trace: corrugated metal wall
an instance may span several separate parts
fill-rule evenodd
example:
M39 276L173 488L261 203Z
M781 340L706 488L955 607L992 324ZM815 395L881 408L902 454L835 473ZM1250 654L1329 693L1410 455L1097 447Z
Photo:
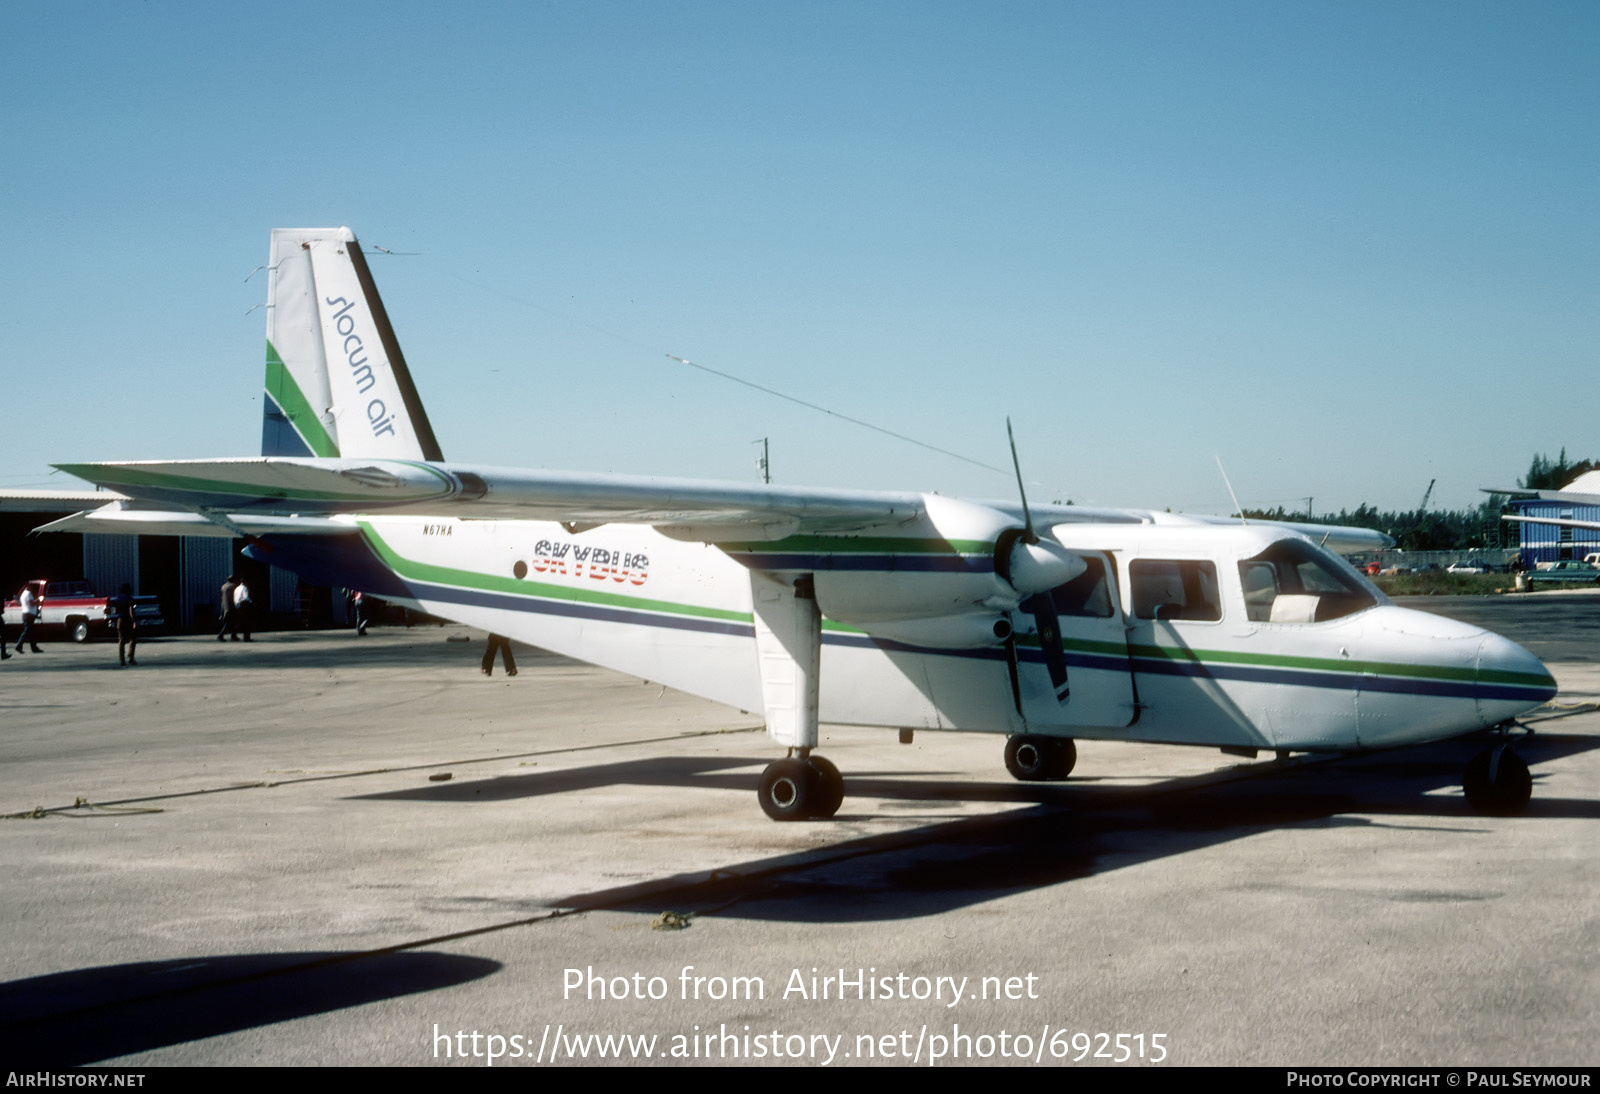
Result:
M181 537L181 560L182 588L180 609L182 625L187 630L203 623L212 624L219 620L220 588L232 570L234 540L223 538L200 537Z
M293 573L273 566L270 571L270 611L276 615L287 616L294 611L299 578Z
M83 534L82 539L82 574L99 595L108 597L116 594L123 583L132 584L135 594L142 592L139 585L138 542L136 537L123 535Z
M1522 557L1525 564L1559 561L1565 559L1582 560L1587 553L1600 552L1600 529L1564 528L1550 525L1521 524ZM1600 521L1600 507L1545 501L1513 503L1521 513L1528 516L1593 521Z

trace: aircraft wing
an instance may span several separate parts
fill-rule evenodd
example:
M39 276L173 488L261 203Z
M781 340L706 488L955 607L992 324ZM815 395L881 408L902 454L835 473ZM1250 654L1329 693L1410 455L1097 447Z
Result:
M273 534L344 532L351 526L325 518L349 513L559 521L574 532L608 523L645 523L674 538L711 543L773 540L796 534L849 534L911 522L926 510L925 498L915 493L761 486L739 483L474 466L416 461L291 457L254 457L222 460L64 464L58 468L132 499L45 526L52 531L96 530L177 534ZM1343 553L1392 547L1391 538L1367 528L1257 521L1296 531ZM1185 516L1139 510L1041 507L1065 522L1168 522L1233 523L1229 519ZM1001 502L990 507L1008 512L1012 505Z
M1340 554L1349 554L1393 548L1396 540L1384 533L1363 527L1332 525L1301 522L1266 520L1251 518L1249 526L1287 529L1311 539ZM1176 520L1214 525L1238 525L1238 517L1199 516L1149 513L1149 519L1159 524Z
M735 483L485 467L415 461L264 457L220 460L107 463L59 465L60 469L134 499L143 506L228 516L246 528L259 516L304 517L351 513L561 521L574 530L613 522L649 524L676 538L707 542L775 539L798 533L846 533L896 525L915 519L925 507L920 494L772 487Z
M1600 521L1595 521L1566 518L1533 517L1509 515L1504 515L1500 518L1506 522L1540 524L1561 527L1567 527L1589 529L1600 529Z
M1527 500L1531 499L1585 505L1600 505L1600 470L1582 473L1560 490L1532 489L1518 487L1480 488L1484 493L1508 495L1513 498Z
M1312 523L1279 521L1255 521L1251 523L1289 528L1307 537L1322 543L1340 554L1389 549L1395 545L1395 540L1386 534L1372 529L1352 526L1321 525Z

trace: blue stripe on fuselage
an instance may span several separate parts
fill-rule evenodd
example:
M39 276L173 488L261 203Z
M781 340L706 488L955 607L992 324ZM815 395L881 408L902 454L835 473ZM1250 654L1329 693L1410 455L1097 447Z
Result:
M729 557L749 568L765 570L814 572L850 571L985 573L995 572L992 557L914 554L789 553L776 552L768 553L729 552Z
M316 584L359 588L374 595L424 600L612 623L749 638L754 636L754 624L421 582L406 583L378 558L363 536L266 536L272 548L270 554L247 549L254 556L297 573ZM1527 686L1370 675L1227 663L1134 656L1130 661L1136 675L1197 677L1279 685L1472 699L1490 699L1544 702L1555 694L1551 689ZM823 630L822 642L831 646L1004 662L1007 656L1004 648L948 649L921 646L866 634ZM1129 671L1130 657L1067 649L1068 667L1107 671ZM1019 661L1042 665L1044 653L1035 647L1018 647Z

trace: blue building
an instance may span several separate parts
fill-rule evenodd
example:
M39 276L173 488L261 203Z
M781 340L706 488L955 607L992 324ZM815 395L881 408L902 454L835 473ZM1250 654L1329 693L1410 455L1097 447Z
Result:
M1521 558L1524 566L1532 568L1536 563L1568 560L1582 560L1587 554L1600 551L1600 529L1524 523L1517 526L1521 529ZM1568 502L1529 499L1510 501L1511 511L1529 517L1600 522L1600 505L1585 505Z

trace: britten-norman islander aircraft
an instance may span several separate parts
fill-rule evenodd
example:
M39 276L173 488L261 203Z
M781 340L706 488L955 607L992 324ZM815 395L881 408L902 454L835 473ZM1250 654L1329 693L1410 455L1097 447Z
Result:
M1334 552L1389 545L1386 537L1362 529L1238 521L1129 510L966 500L932 494L796 488L487 467L445 462L355 237L346 228L274 230L271 243L265 417L260 458L59 465L121 498L46 527L64 530L248 537L252 552L315 583L339 585L764 715L768 734L789 752L762 773L759 803L776 820L832 817L845 789L838 768L816 753L819 723L1004 734L1006 767L1019 780L1063 779L1075 765L1075 738L1204 745L1254 756L1256 750L1344 752L1412 744L1498 727L1501 743L1477 756L1463 776L1468 799L1487 812L1520 809L1531 791L1528 769L1508 747L1513 719L1552 698L1557 686L1540 661L1512 642L1479 628L1396 606Z

